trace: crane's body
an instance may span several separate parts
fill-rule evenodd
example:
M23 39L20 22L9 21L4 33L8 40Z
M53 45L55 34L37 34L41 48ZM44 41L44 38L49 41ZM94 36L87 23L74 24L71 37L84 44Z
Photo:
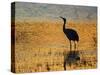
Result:
M72 40L73 41L77 41L78 42L79 41L79 37L77 32L73 29L65 28L66 23L66 19L62 17L59 18L62 18L64 22L63 27L63 31L67 37L70 41Z
M73 41L77 41L78 42L79 41L79 37L76 31L72 29L66 29L63 31L67 37L70 41L72 40Z

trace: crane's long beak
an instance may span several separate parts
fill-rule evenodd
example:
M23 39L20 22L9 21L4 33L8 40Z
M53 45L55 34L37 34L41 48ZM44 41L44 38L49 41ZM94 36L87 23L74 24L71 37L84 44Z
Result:
M61 16L59 17L62 18L64 21L65 19L65 18Z

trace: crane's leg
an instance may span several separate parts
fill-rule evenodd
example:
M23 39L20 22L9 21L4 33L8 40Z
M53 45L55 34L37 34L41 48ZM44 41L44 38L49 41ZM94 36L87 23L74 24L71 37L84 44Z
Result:
M71 39L70 42L70 53L72 50Z
M78 50L78 42L75 43L77 43L76 48L77 52Z
M74 50L76 51L77 50L76 47L76 42L74 40Z

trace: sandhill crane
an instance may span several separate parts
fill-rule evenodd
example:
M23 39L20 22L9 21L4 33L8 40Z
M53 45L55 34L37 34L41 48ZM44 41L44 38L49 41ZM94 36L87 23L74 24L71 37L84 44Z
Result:
M59 17L62 18L64 22L63 27L63 31L67 38L69 39L70 43L70 52L72 49L71 41L75 42L74 43L74 47L76 50L76 42L80 41L79 40L79 37L77 32L73 29L65 28L66 20L67 19L63 17Z

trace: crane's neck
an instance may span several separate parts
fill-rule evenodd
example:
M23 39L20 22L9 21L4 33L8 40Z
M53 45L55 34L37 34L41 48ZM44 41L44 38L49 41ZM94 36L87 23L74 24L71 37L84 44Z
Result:
M64 20L63 29L64 32L65 28L66 20Z

